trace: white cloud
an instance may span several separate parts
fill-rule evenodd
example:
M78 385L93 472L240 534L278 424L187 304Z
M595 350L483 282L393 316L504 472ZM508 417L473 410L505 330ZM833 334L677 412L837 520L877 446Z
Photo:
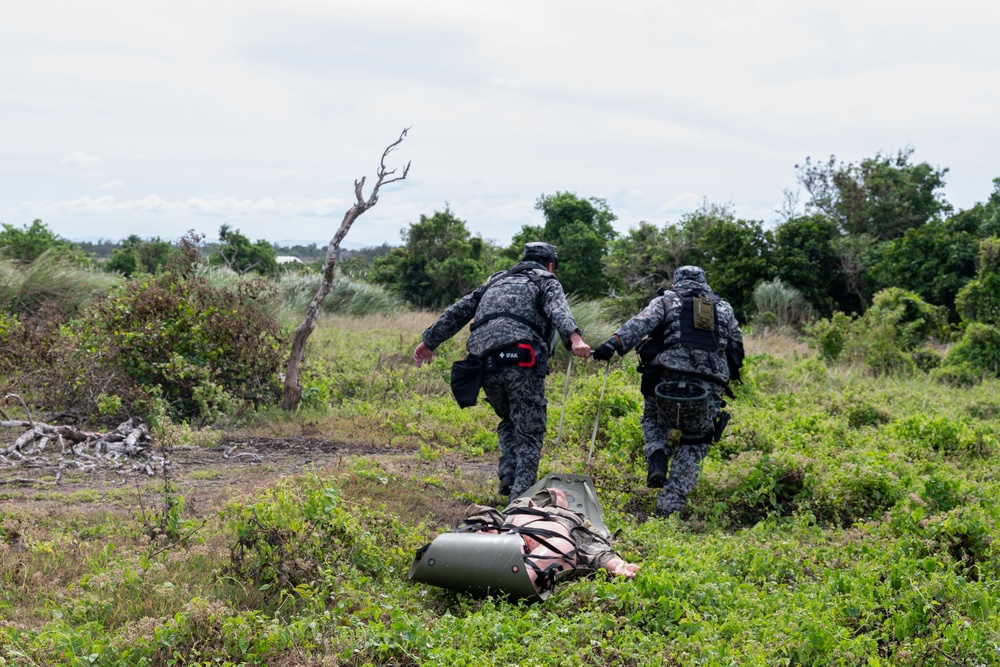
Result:
M97 197L85 196L69 200L41 203L25 202L19 207L23 210L38 211L47 215L66 213L97 214L118 214L167 213L187 216L236 217L246 217L281 216L285 217L308 216L326 217L342 215L349 206L342 198L327 198L309 201L293 198L280 199L264 198L255 200L230 197L193 197L182 200L169 200L155 194L140 198L119 200L108 194ZM108 186L122 187L118 180Z
M371 0L365 2L294 0L178 0L162 7L110 1L37 0L5 7L0 36L0 218L33 214L54 225L126 237L135 225L193 227L233 218L247 234L324 240L352 201L354 179L367 174L369 191L381 151L403 126L414 126L405 143L387 161L389 168L414 161L409 180L392 188L350 235L398 243L400 228L448 203L473 231L504 242L523 225L540 223L534 200L559 190L608 199L622 230L643 220L661 225L697 208L703 200L732 204L741 217L769 220L785 188L795 188L794 165L808 156L852 161L913 145L916 159L949 168L947 197L960 208L988 198L997 169L994 148L1000 140L1000 4L914 0L902 11L897 3L844 0L834 5L787 0L663 3L650 0L472 3L462 0ZM156 195L144 197L83 196L127 189Z
M102 163L102 158L98 156L87 155L79 151L74 151L60 160L59 163L75 166L86 167L93 167Z

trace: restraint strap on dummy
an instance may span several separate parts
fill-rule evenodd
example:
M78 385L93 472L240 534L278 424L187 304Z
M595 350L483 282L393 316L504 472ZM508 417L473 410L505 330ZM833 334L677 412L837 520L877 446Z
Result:
M575 547L568 550L558 548L546 538L554 538L573 544L572 537L556 531L538 527L532 527L533 523L552 520L546 514L524 525L510 525L504 526L509 532L529 537L550 550L552 554L538 555L528 553L524 555L524 565L536 573L536 585L539 590L550 590L554 587L556 575L564 570L574 568L577 560L577 551ZM564 562L541 567L537 561L548 561L553 559L553 553L558 555ZM518 513L535 515L535 511L526 511ZM528 510L533 508L524 508Z
M488 516L471 518L462 520L456 527L456 532L502 532L504 521L504 517L499 511L493 510L488 513Z

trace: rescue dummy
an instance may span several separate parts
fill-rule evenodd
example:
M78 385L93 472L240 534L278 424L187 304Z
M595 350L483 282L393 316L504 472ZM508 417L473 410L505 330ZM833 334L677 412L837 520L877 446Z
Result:
M618 555L610 545L610 535L602 520L591 478L585 476L552 474L548 476L514 500L502 511L487 506L471 505L455 531L443 534L418 551L410 570L410 579L454 590L507 596L514 599L545 599L560 580L572 575L604 569L614 575L634 577L640 565L628 563Z

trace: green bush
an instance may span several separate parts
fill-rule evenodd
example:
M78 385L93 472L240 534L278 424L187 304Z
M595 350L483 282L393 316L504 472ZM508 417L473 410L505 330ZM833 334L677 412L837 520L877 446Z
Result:
M1000 238L994 237L983 240L980 244L979 263L976 278L965 285L956 296L955 306L963 322L968 323L979 322L992 325L1000 325Z
M278 373L282 360L280 327L264 307L275 289L263 279L237 280L231 286L217 287L194 275L191 252L183 262L157 277L146 276L115 285L103 298L90 304L77 318L69 321L48 301L35 317L24 319L6 318L0 327L5 344L0 351L0 373L9 375L14 385L37 406L104 423L129 414L164 415L176 420L210 421L222 415L237 415L243 408L272 402L277 397Z
M975 369L972 365L966 362L950 364L943 365L931 371L931 377L945 384L955 387L967 387L972 386L982 381L982 374Z
M806 330L810 346L816 348L823 359L830 362L836 361L843 351L848 334L851 328L852 318L842 312L836 312L829 318L821 319L807 326Z
M753 290L753 300L756 310L756 314L753 320L754 324L767 328L800 327L812 316L812 307L805 299L799 290L782 282L778 277L771 281L759 283Z
M941 367L935 373L935 377L950 384L967 385L977 383L984 377L1000 377L1000 327L974 322L967 327L961 340L950 348Z
M900 348L904 350L913 350L926 340L934 338L942 339L946 338L947 324L947 312L945 308L927 303L916 294L900 288L892 287L878 292L873 298L872 306L865 314L864 319L873 325L880 322L890 323L894 326L896 339Z
M163 400L171 419L213 419L248 404L255 406L272 402L277 396L277 375L282 359L280 330L274 318L266 314L263 305L273 293L273 285L259 278L238 281L233 288L215 288L202 279L169 273L159 277L131 281L114 290L78 324L82 346L93 353L103 354L150 395Z
M946 331L946 309L926 303L915 294L898 288L889 288L875 295L872 307L860 318L852 320L841 313L836 313L830 319L817 321L806 328L810 345L818 349L822 358L828 361L842 360L854 363L863 363L873 374L882 375L913 372L919 368L933 367L934 359L918 348L925 340L945 337Z
M235 536L227 569L236 578L251 583L264 599L273 603L290 594L304 595L309 588L327 589L327 595L336 591L336 580L346 575L348 569L377 580L405 570L412 554L400 548L401 543L417 547L420 540L413 527L406 527L382 508L362 508L344 500L337 488L315 476L280 484L266 491L259 501L249 505L231 504L223 514ZM365 464L363 460L357 464L359 473L365 474Z

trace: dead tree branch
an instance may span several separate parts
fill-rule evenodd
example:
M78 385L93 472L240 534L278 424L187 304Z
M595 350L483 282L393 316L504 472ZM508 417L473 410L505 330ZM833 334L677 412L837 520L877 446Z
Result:
M9 393L5 395L5 401L11 398L15 398L20 404L24 411L27 416L29 423L33 422L30 411L25 403L19 395L13 393Z
M296 411L300 401L302 390L299 380L300 367L307 339L316 328L318 314L322 303L332 288L336 269L336 257L342 241L355 221L366 211L376 205L381 186L406 179L410 168L409 161L397 177L395 169L389 170L385 164L387 156L397 148L406 136L409 128L404 128L397 140L390 144L383 152L377 172L377 180L368 198L364 197L363 189L366 181L364 176L355 181L355 203L345 214L340 226L330 241L322 272L322 282L308 308L304 319L294 333L284 379L284 389L282 408L287 411Z

